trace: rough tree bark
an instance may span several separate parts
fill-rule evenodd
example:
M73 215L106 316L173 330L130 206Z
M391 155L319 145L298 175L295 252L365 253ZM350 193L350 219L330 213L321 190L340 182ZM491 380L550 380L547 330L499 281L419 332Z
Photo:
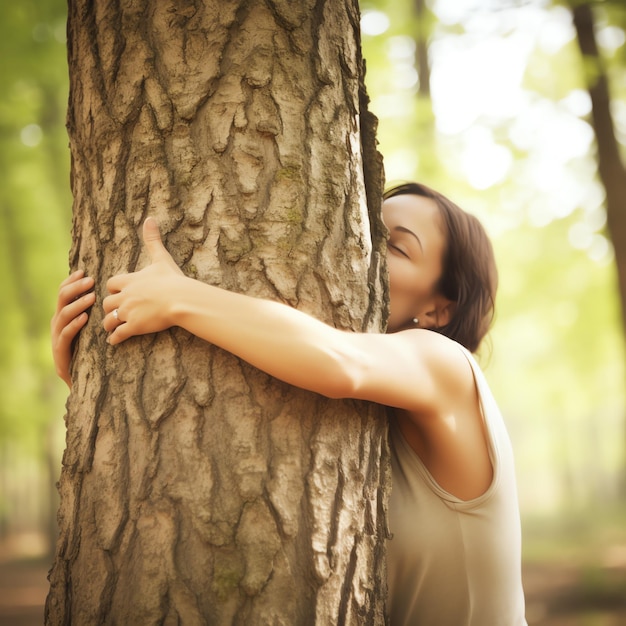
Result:
M202 3L196 0L70 0L68 30L70 97L68 121L74 201L73 244L69 263L95 277L98 302L78 342L66 418L67 442L60 482L59 538L46 607L46 624L379 624L384 622L384 555L387 472L386 422L380 408L357 402L338 402L290 388L178 329L134 339L114 349L107 346L100 305L108 276L144 265L138 231L148 213L158 217L167 247L186 273L216 285L289 303L343 329L379 331L385 321L384 230L380 217L382 166L374 144L375 120L367 111L361 58L357 0L213 0Z

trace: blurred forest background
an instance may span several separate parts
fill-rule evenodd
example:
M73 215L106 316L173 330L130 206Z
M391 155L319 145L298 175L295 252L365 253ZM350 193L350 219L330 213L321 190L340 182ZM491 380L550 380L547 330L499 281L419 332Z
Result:
M493 239L501 272L496 324L480 357L511 432L516 453L524 528L529 624L547 623L548 613L561 611L563 624L619 624L615 611L626 605L626 460L625 341L616 260L625 251L615 248L607 228L607 192L598 171L598 152L591 120L591 101L571 10L566 2L553 0L361 0L363 44L372 109L379 119L379 139L388 183L416 178L438 189L481 218ZM56 488L64 442L65 385L55 376L49 345L49 325L59 283L67 276L71 218L68 139L64 128L68 85L65 40L65 0L23 0L3 4L0 25L0 276L2 299L0 314L0 559L19 578L19 564L29 560L47 570L56 530ZM622 162L626 156L626 0L594 2L595 37L608 82L611 114ZM19 594L4 592L0 571L0 624L3 603L18 612ZM626 214L626 195L620 210Z

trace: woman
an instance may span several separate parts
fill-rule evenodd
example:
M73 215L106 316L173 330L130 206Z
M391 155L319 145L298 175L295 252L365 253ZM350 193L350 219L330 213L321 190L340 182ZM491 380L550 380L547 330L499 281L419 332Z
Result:
M442 195L422 185L410 183L392 189L385 196L382 215L389 230L388 263L390 286L390 315L387 334L352 333L338 330L286 305L234 293L185 277L163 246L155 219L144 222L144 240L152 263L139 272L115 276L106 283L110 294L103 302L109 344L116 345L133 336L178 326L235 354L260 369L288 383L333 398L356 398L391 406L392 487L389 522L393 537L388 546L389 600L392 625L449 626L518 626L526 624L521 579L520 528L512 450L503 422L483 375L472 356L492 321L497 277L491 245L480 223ZM93 281L78 271L62 283L52 327L53 352L58 373L70 385L69 368L72 340L87 321L86 309L94 303Z

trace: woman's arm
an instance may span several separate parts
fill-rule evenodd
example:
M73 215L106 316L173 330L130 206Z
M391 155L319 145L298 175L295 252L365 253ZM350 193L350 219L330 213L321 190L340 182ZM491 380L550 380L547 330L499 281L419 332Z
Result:
M136 335L155 332L174 326L180 326L197 336L230 352L269 374L290 384L334 398L347 397L367 400L411 410L423 410L434 402L435 382L449 370L445 355L460 354L459 349L446 349L447 340L433 332L416 330L387 335L343 332L286 305L231 292L185 277L162 244L156 221L150 217L144 224L144 239L152 263L140 272L112 277L107 286L111 294L103 302L105 313L104 328L111 332L109 342L114 345ZM118 311L117 321L112 313Z

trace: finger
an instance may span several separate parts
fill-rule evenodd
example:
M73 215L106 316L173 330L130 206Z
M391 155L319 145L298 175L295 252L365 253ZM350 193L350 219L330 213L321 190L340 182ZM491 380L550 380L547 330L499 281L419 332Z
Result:
M118 327L125 324L125 322L122 318L122 314L119 313L119 309L114 309L104 317L102 324L105 330L110 333L115 331Z
M144 221L143 228L143 240L147 251L152 262L166 258L170 258L169 253L162 243L158 224L155 218L149 217Z
M82 312L71 320L67 325L65 325L59 335L58 346L62 349L69 348L74 339L87 322L89 317L86 312Z
M130 328L130 325L126 323L122 323L117 326L110 334L107 340L110 345L116 345L120 343L133 336L133 334Z
M64 287L64 286L81 278L84 276L84 270L80 269L78 269L68 276L60 285L60 287Z
M87 313L83 312L73 319L61 329L60 333L54 338L52 348L57 374L70 385L69 367L71 359L72 349L72 344L75 338L88 321L88 317Z
M132 274L125 273L116 275L108 279L106 286L108 292L112 294L117 293L121 291L128 281L128 277Z
M71 273L61 284L60 287L64 287L71 284L81 280L85 275L85 271L81 269ZM94 280L91 277L90 280Z
M102 324L104 328L107 332L111 332L115 330L120 325L125 323L126 320L124 316L119 307L111 307L103 319Z
M102 306L105 314L111 313L115 309L120 307L122 299L121 293L115 293L104 298L102 302Z
M81 296L85 292L93 288L94 284L94 279L90 277L83 277L78 276L71 280L67 279L61 284L58 295L56 311L57 313L63 308Z
M72 299L70 303L62 307L53 317L51 321L51 328L54 333L61 334L64 327L68 325L74 319L83 313L94 304L96 297L94 292L90 292L77 299Z

